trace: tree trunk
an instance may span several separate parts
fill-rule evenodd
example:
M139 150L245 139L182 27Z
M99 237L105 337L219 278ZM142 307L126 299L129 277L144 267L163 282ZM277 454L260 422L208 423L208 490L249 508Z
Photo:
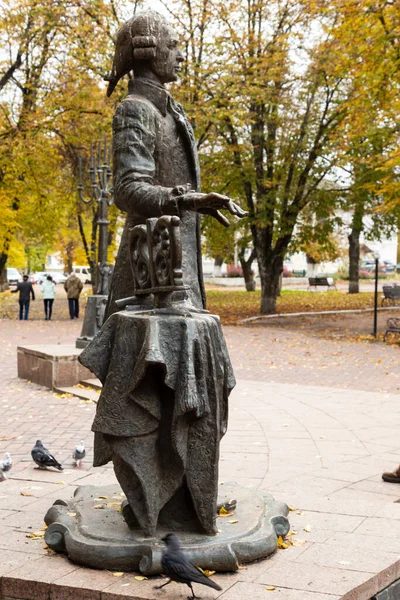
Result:
M216 277L221 277L222 273L221 269L223 262L223 258L222 258L218 256L214 258L214 263L213 276Z
M248 259L245 259L245 248L241 248L238 255L239 261L241 265L246 287L246 291L252 292L256 290L256 284L252 270L252 263L256 257L256 253L254 249L252 251Z
M7 273L6 268L3 268L0 272L0 293L9 289L9 287L6 274Z
M283 270L283 258L279 256L274 256L269 258L260 256L259 259L259 267L261 283L261 297L260 314L272 314L276 313L276 300L279 294L279 288L280 276Z
M363 214L362 207L356 205L355 208L352 221L352 228L348 237L349 243L349 288L348 290L349 294L359 293L359 273L360 251L360 235L362 231L363 224L362 222Z

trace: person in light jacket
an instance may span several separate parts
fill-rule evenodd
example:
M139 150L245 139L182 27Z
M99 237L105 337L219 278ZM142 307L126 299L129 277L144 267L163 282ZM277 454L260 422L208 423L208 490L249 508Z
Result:
M41 286L43 297L44 306L45 320L51 320L53 304L55 296L56 288L55 284L52 279L52 278L49 274Z

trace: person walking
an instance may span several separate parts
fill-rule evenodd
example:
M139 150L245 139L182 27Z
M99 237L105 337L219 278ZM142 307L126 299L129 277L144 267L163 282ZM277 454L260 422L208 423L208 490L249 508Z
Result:
M68 299L70 319L79 318L79 297L83 287L81 280L77 277L75 273L72 273L64 283L64 289L66 290Z
M10 291L13 293L19 292L19 308L20 306L19 315L19 320L28 320L29 313L30 301L32 295L32 301L36 300L32 284L28 279L28 275L23 275L23 281L17 283L16 289Z
M56 287L50 275L48 275L42 285L41 288L43 296L45 320L51 320L52 313L52 309L54 301L56 291Z

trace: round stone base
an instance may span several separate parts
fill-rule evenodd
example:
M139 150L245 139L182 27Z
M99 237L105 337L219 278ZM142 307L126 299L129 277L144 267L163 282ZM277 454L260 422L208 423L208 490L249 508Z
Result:
M72 561L85 566L103 569L123 571L139 571L146 575L162 574L161 558L164 545L161 539L168 531L159 529L155 538L143 537L140 530L130 529L123 518L121 506L125 496L118 485L86 486L78 487L72 500L68 502L57 500L46 514L45 521L48 527L45 533L45 541L52 550L66 553ZM289 531L288 508L286 504L275 501L272 496L254 489L241 487L233 483L221 485L217 504L228 502L233 499L237 499L237 507L231 515L217 517L218 532L214 537L192 532L178 532L184 551L192 562L202 568L221 572L238 570L238 565L265 558L274 552L277 546L277 537L286 535Z

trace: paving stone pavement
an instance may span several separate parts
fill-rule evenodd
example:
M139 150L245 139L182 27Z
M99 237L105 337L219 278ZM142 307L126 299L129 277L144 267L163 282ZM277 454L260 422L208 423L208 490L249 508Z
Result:
M307 334L274 328L227 327L225 333L239 383L231 396L229 430L221 445L220 482L232 481L266 490L289 504L294 545L285 550L279 550L268 560L250 565L234 574L214 575L224 592L196 588L203 599L218 598L225 600L281 598L288 600L366 600L400 576L400 485L382 483L381 472L400 463L398 371L398 348L374 344L342 342L332 345L332 341L313 338L310 343ZM26 343L70 343L79 335L81 323L32 321L25 323L0 321L0 380L2 384L0 431L0 455L7 450L12 453L15 464L8 480L0 484L0 570L2 599L45 600L118 600L124 597L143 599L162 598L166 600L186 598L186 590L176 584L167 587L165 592L154 592L155 579L136 581L134 573L115 578L112 573L81 568L44 548L43 538L33 539L26 536L43 528L43 516L55 498L70 499L77 485L114 482L112 467L93 469L91 424L96 406L73 397L64 397L16 377L16 346ZM37 438L41 438L65 466L64 473L35 470L29 453ZM73 468L70 454L81 437L85 439L89 454L82 468ZM383 377L385 370L396 374ZM320 360L325 368L316 368Z

